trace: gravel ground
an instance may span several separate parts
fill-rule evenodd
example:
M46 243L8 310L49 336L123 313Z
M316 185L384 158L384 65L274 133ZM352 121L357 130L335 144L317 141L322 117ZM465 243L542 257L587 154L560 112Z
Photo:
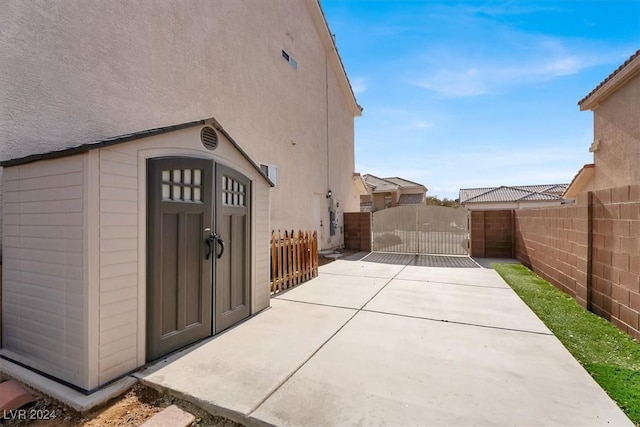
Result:
M31 426L42 427L75 426L98 427L137 427L164 408L173 404L197 417L192 426L231 427L242 427L242 425L227 419L214 416L190 403L164 395L150 388L137 383L132 389L122 396L113 400L102 406L94 409L87 413L82 414L47 398L42 398L37 401L22 408L28 416L33 415L32 419L18 419L5 412L0 424L8 427Z

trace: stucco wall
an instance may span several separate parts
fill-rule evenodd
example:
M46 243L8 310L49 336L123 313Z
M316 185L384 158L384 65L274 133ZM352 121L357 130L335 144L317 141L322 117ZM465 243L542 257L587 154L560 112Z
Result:
M279 186L272 191L272 228L319 229L318 215L328 229L328 207L314 202L314 194L326 194L329 187L346 210L359 210L352 184L354 164L352 102L335 72L337 62L312 21L309 0L236 1L216 0L160 0L152 2L116 2L105 8L104 2L67 0L40 3L7 0L0 18L0 115L0 158L5 159L98 140L132 132L215 116L256 162L276 165L279 169ZM297 71L281 57L283 48L297 61ZM323 239L321 247L339 245L343 237L339 235L330 240Z
M595 171L593 179L587 189L591 191L625 185L631 185L640 183L640 119L640 74L639 73L623 86L606 98L594 111L594 140L599 140L599 148L594 154Z

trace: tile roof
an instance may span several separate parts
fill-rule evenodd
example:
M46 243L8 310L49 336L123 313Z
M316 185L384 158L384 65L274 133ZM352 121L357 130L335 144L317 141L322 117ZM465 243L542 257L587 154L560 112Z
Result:
M374 192L382 192L393 191L398 190L400 186L392 182L382 178L380 178L370 174L364 174L363 177L366 183L371 186Z
M376 176L369 174L362 175L366 184L370 186L374 192L384 192L393 191L401 188L412 187L416 187L416 186L424 188L426 193L427 189L424 185L402 178L396 177L380 178Z
M548 185L507 186L479 188L459 189L460 203L512 202L515 201L534 201L557 200L564 200L561 196L568 186L568 184L552 184Z
M630 63L635 59L640 56L640 49L633 54L621 65L600 83L590 92L583 98L577 103L580 105L584 102L608 82L612 79L626 67Z
M427 188L424 185L408 180L398 177L385 177L384 180L392 182L400 186L401 187L409 187L418 186Z
M398 205L408 205L423 204L424 200L424 194L401 194L398 200Z

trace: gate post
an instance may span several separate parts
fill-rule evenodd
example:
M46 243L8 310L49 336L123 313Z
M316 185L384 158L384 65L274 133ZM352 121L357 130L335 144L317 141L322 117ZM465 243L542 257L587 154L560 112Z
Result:
M415 236L416 242L415 246L416 250L415 252L416 256L420 254L420 247L419 242L420 244L419 226L418 221L419 223L419 214L418 209L420 205L415 205Z

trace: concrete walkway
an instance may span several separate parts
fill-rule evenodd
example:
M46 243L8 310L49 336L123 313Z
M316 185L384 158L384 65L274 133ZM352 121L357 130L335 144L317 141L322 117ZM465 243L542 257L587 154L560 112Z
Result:
M216 413L248 425L309 426L400 426L533 426L633 426L631 422L541 322L491 268L436 268L338 260L320 268L319 277L272 299L272 308L223 334L145 370L138 375L146 384L186 399Z

